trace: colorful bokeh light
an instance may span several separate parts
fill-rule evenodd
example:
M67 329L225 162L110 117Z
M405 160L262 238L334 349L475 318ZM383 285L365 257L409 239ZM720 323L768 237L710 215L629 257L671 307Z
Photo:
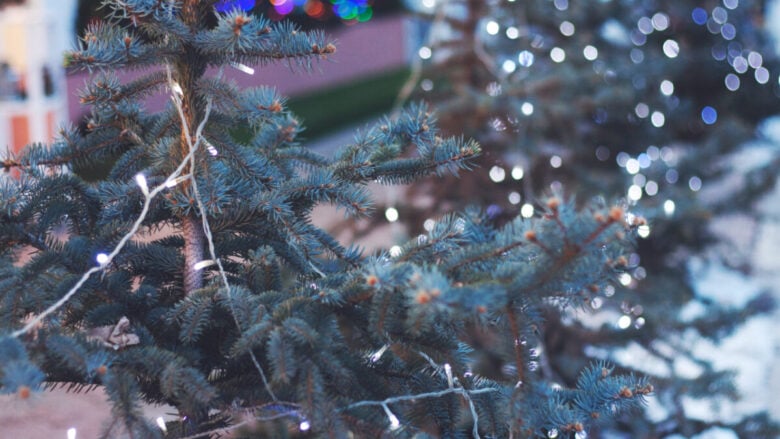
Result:
M305 2L303 7L306 14L311 17L316 19L320 19L324 17L326 13L326 7L321 1L317 0L309 0Z
M220 12L227 12L236 8L247 11L255 7L255 0L221 0L215 4L216 10Z
M333 12L341 19L347 21L355 20L361 22L369 21L373 15L373 10L369 0L330 0Z
M295 9L295 4L293 0L269 0L278 14L282 15L286 15L291 13Z

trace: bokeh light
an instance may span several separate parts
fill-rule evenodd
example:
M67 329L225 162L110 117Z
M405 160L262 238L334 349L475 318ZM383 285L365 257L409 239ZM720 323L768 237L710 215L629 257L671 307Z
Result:
M221 0L215 4L216 10L220 12L227 12L236 9L247 11L255 7L255 0Z
M714 124L717 120L718 116L717 111L713 107L709 106L705 106L701 112L701 116L702 120L705 124L710 125Z
M373 15L373 10L368 0L330 0L334 14L343 20L348 21L355 20L359 22L364 22L370 20Z

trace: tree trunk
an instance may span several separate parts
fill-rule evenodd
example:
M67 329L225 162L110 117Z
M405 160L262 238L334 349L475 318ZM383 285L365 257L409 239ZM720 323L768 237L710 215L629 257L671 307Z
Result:
M204 113L203 102L196 97L196 84L205 72L206 67L195 49L189 45L185 45L181 56L173 67L175 78L182 90L181 98L185 124L192 138L193 143L197 141L194 135ZM195 264L203 260L205 238L200 218L195 209L191 209L188 215L181 217L182 233L185 242L184 247L184 290L187 297L196 289L202 288L203 284L202 270L195 270ZM193 33L198 32L199 18L202 12L198 0L186 0L182 6L181 13L182 20L192 29ZM176 159L181 160L189 154L190 148L182 127L179 150ZM197 169L190 169L189 164L184 172L195 176ZM191 186L186 182L180 186L180 190L187 191ZM202 160L202 154L195 154L195 164Z

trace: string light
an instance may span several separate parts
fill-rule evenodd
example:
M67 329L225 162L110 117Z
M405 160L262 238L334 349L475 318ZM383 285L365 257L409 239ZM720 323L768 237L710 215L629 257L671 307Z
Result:
M397 209L393 207L390 207L385 210L385 215L386 219L390 222L396 222L399 218L399 213Z
M146 179L144 175L140 173L135 175L135 180L136 182L145 196L149 196L149 191Z
M104 266L106 264L110 261L109 255L105 253L98 253L96 256L96 260L99 265L100 263L100 266Z
M524 176L524 169L520 166L517 165L512 168L511 173L511 177L515 180L521 180Z
M695 192L700 190L702 186L702 181L699 177L695 176L694 176L689 179L689 180L688 184L690 189Z
M533 53L527 50L522 50L518 55L518 61L521 66L525 67L529 67L534 64L535 57Z
M651 180L646 182L645 187L645 192L650 196L655 196L658 192L659 188L658 184L654 181Z
M248 66L241 63L235 62L231 62L230 65L233 68L249 75L254 75L256 71L252 68Z
M662 48L665 55L669 58L676 58L679 54L680 49L678 44L675 40L669 39L664 42Z
M760 84L765 84L769 81L770 75L769 70L762 66L756 69L754 75L755 80Z
M176 178L171 179L167 179L164 184L167 188L171 188L188 179L189 175L185 176L180 176Z
M513 73L516 69L516 65L514 61L510 60L505 60L502 65L502 69L507 73Z
M583 50L583 56L589 61L593 61L597 59L598 57L598 50L595 46L589 45L587 45Z
M20 329L13 332L11 336L15 338L25 334L32 330L49 315L59 309L72 298L93 274L103 270L108 262L122 250L127 243L139 230L148 213L152 199L167 187L164 183L154 188L146 194L141 212L129 230L120 240L109 254L101 253L96 256L99 266L88 270L82 276L59 300L31 319ZM172 96L179 112L180 117L184 124L185 134L191 146L189 153L179 164L177 168L168 177L166 181L172 180L180 176L187 164L193 159L200 141L192 142L186 124L180 100ZM204 118L196 130L199 138L212 110L210 100L207 104ZM172 79L168 68L168 79L171 89L175 91L177 85Z
M564 21L560 24L559 29L561 33L561 34L568 37L573 35L575 32L575 28L574 24L568 21Z
M640 165L638 160L634 158L630 158L625 162L625 166L626 170L629 174L637 174L640 170Z
M167 432L167 427L164 419L162 418L164 417L157 417L156 419L156 423L159 428L164 432Z
M649 116L649 107L647 104L640 102L635 107L635 113L638 117L643 118L645 118Z
M204 138L203 143L205 144L210 155L214 156L218 156L218 151L216 147Z
M553 61L557 63L561 63L565 60L566 56L565 52L562 48L558 47L554 47L550 52L550 57Z
M385 351L389 348L389 344L386 344L383 346L377 351L370 356L370 360L372 363L376 363L381 358Z
M486 23L486 24L485 28L487 33L491 35L496 35L500 31L500 27L498 23L495 21L491 20Z
M448 383L448 387L451 389L454 388L454 384L452 371L451 366L449 363L444 363L444 368Z
M755 69L757 69L762 66L763 62L763 58L761 54L757 52L753 51L751 51L748 55L747 59L748 61L749 66Z
M660 85L659 88L662 94L666 96L671 96L674 92L674 85L671 81L667 80L663 80Z
M532 204L526 203L521 208L521 216L525 218L531 218L534 214L534 208Z
M77 429L75 428L69 428L67 431L66 436L67 434L67 439L76 439L77 435Z
M300 422L299 426L299 430L304 432L310 430L311 426L310 422L308 420L304 420Z
M395 416L395 414L391 412L387 404L382 404L382 407L386 414L390 423L390 429L392 430L396 430L400 427L400 423L399 419Z
M658 111L654 111L651 116L651 121L652 125L658 128L662 127L665 123L665 116L662 112Z
M496 165L491 168L489 172L489 177L494 183L499 183L505 180L506 175L506 171L501 167Z
M732 62L732 66L737 73L742 74L747 72L749 66L748 61L741 55L734 58Z
M641 187L632 184L629 188L627 192L627 196L629 200L633 201L637 201L641 199L642 197L642 192L643 192Z
M202 269L216 264L216 261L209 259L211 260L206 260L200 261L196 263L193 265L193 269L197 271Z
M714 124L717 120L718 116L717 111L713 107L709 106L705 106L701 111L701 116L702 120L705 124L710 125Z

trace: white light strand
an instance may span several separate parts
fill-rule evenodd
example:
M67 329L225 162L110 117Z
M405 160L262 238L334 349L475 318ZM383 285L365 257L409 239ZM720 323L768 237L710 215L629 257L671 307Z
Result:
M386 344L383 346L377 351L370 356L370 360L372 363L376 363L381 358L385 351L389 348L390 344Z
M244 64L236 62L231 62L230 65L233 68L249 75L254 75L255 73L255 69L248 66Z
M29 332L35 328L44 319L49 315L56 311L67 303L93 274L103 270L124 247L127 243L139 230L148 213L152 201L159 193L167 188L167 183L176 179L180 176L188 162L194 157L195 149L191 149L188 155L181 161L176 169L166 179L164 183L149 191L147 186L147 193L144 193L144 203L141 212L128 233L124 235L112 251L100 259L100 265L92 268L84 273L77 283L63 296L56 302L50 306L45 310L33 318L22 328L13 332L11 336L16 338ZM211 109L210 102L206 110L206 115L198 128L200 130L204 127Z
M145 176L141 173L140 173L135 176L135 179L145 197L149 195L149 190Z
M165 421L163 417L157 417L156 419L156 423L157 425L164 433L167 432L167 427Z
M453 376L452 371L451 365L448 363L444 363L444 368L448 383L448 387L450 388L454 388Z
M201 218L205 237L207 239L211 260L215 261L218 267L220 275L223 285L226 290L226 295L234 322L240 333L242 329L236 315L229 284L226 274L220 260L217 258L213 238L207 216L207 212L200 196L195 176L196 164L194 154L203 139L202 134L207 119L210 113L212 102L210 99L208 102L203 122L197 127L195 135L195 141L193 141L183 110L181 99L174 95L172 97L182 122L183 133L191 152L188 157L192 174L191 185ZM277 401L277 397L272 390L265 374L254 353L250 349L248 352L252 361L262 380L266 390L274 401ZM173 83L171 73L170 66L166 66L167 75L169 83ZM221 69L218 76L222 75Z
M447 389L441 391L410 395L406 395L388 398L381 401L360 401L347 406L341 411L366 406L386 406L390 404L406 401L412 401L420 399L432 398L436 398L455 393L462 395L469 403L474 420L473 437L479 439L478 428L477 422L478 418L475 407L471 401L470 395L498 392L498 388L484 388L473 390L468 390L461 387L457 388Z
M454 387L455 382L452 373L450 363L445 363L444 367L439 365L427 354L421 351L416 352L421 356L437 371L444 369L449 385L449 390L460 394L468 402L473 421L473 430L472 434L475 439L480 439L478 424L479 416L476 410L476 408L469 394L484 393L479 390L487 390L485 389L480 389L476 391L469 391L462 387Z
M390 429L393 430L397 430L400 426L400 422L396 415L392 413L392 412L387 405L388 404L382 404L382 407L386 414L390 423Z
M197 263L193 265L193 269L197 271L202 269L216 264L216 260L208 259L210 260L205 260L198 262Z
M242 427L249 424L253 424L257 422L267 422L292 416L300 418L299 412L294 411L284 412L262 417L253 417L231 425L202 432L181 438L182 439L193 439L208 438L216 434L225 433ZM311 426L309 422L304 418L299 425L300 430L306 431L300 427L307 423Z
M170 188L174 187L180 183L189 179L191 175L189 174L185 174L187 175L176 177L178 178L171 179L167 179L164 183L166 187Z

